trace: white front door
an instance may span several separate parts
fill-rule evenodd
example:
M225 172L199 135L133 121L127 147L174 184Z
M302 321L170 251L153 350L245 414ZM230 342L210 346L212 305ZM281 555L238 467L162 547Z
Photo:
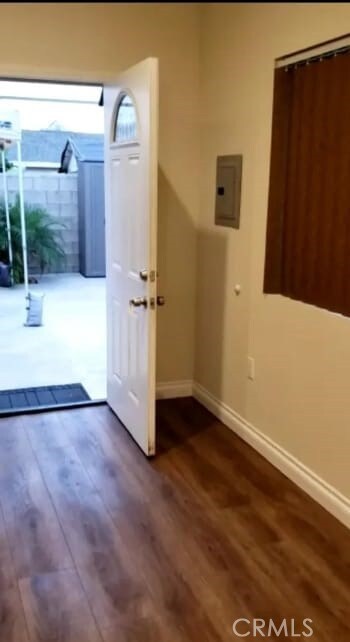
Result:
M156 339L156 271L157 217L158 119L158 59L149 58L120 74L115 85L104 87L105 125L105 177L106 223L107 325L107 402L147 456L155 453L155 383Z

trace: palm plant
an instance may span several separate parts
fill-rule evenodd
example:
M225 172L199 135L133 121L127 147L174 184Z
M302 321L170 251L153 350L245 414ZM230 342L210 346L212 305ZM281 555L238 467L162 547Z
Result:
M41 274L48 268L53 266L57 267L65 260L65 253L63 248L62 229L66 226L50 215L44 208L25 204L25 211L27 246L28 262L37 264ZM24 275L23 270L22 243L19 196L17 195L15 203L10 206L10 215L13 256L13 266L12 266L14 282L19 283L23 282ZM4 204L0 202L0 260L8 262L8 246L6 228L6 217Z

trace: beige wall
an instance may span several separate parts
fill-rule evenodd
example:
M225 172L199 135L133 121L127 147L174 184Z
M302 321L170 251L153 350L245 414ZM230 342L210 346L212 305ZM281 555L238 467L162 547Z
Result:
M201 37L201 191L198 253L197 331L195 377L202 385L346 495L350 496L350 319L278 296L263 296L262 291L268 188L274 58L343 34L350 19L350 4L253 4L203 6ZM215 156L226 153L243 153L243 172L241 226L239 231L219 229L213 226ZM256 377L254 381L247 380L247 355L254 357L256 362ZM242 293L238 298L234 293L234 283L241 283Z
M198 212L198 68L199 61L198 32L199 6L183 4L166 5L83 3L1 3L1 50L0 73L4 75L106 81L113 79L118 71L148 56L159 56L160 72L159 269L160 273L160 291L167 297L167 304L158 314L158 381L191 379L193 371L195 266L195 222Z

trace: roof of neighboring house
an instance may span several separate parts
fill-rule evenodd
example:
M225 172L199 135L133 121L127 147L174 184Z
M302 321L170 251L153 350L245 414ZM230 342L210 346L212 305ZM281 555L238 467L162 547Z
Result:
M21 147L22 153L22 159L24 162L55 163L59 166L61 162L62 151L65 147L68 140L72 140L77 148L84 150L87 154L90 148L90 155L97 154L97 148L102 149L101 156L103 161L103 134L98 134L82 133L59 130L50 129L48 130L22 130L22 143ZM7 156L10 161L17 161L17 152L15 147L9 149ZM96 148L95 152L93 148Z

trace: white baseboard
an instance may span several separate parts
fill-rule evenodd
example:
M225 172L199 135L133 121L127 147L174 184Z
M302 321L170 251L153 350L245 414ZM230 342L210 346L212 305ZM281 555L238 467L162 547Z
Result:
M157 399L165 399L183 397L187 397L192 396L192 390L193 384L191 380L179 380L181 381L163 382L157 383L156 388L156 395Z
M312 471L296 458L248 422L224 403L218 399L198 383L193 383L193 396L225 424L277 468L346 526L350 529L350 499L343 495Z

